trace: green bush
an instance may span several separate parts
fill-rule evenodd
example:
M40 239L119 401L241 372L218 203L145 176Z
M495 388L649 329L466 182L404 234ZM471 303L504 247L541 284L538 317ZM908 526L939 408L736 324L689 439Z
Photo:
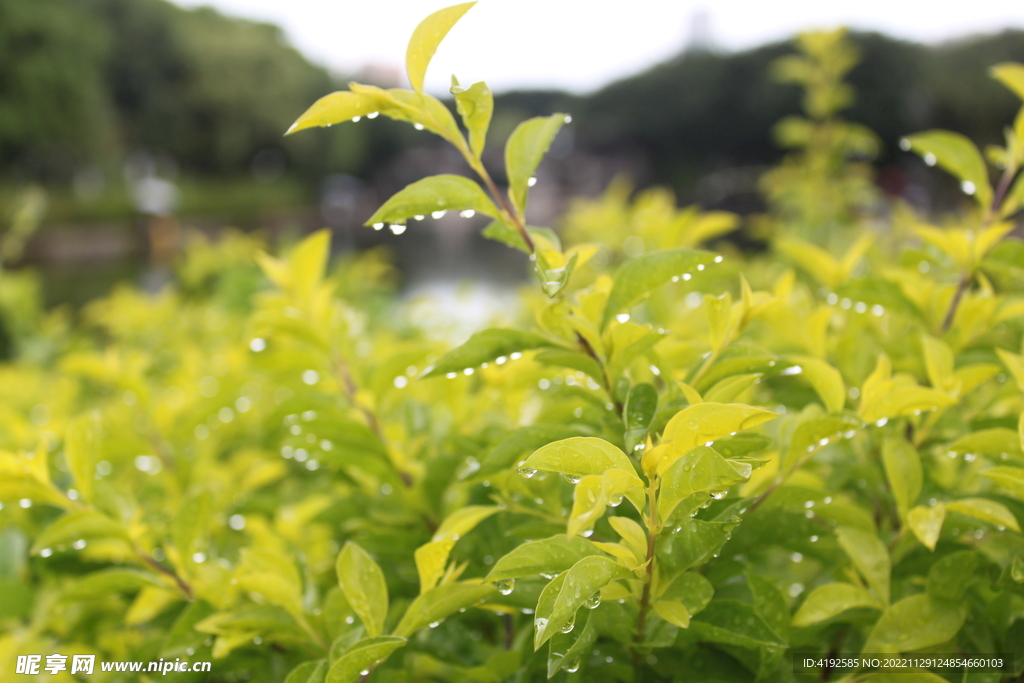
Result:
M632 194L619 182L600 199L575 203L559 232L526 225L526 204L537 166L568 116L560 113L523 122L505 144L507 194L500 191L480 161L493 104L485 83L451 87L468 139L445 104L422 92L423 75L436 46L472 3L435 12L415 30L407 56L412 92L353 85L312 105L291 131L382 114L432 131L454 145L484 184L451 174L420 180L388 200L367 224L403 233L407 222L450 211L488 215L487 235L526 253L538 281L521 292L517 328L486 328L448 352L437 330L391 298L394 272L378 252L347 260L328 274L329 235L320 231L276 259L249 236L191 244L174 287L152 297L126 287L86 307L76 324L60 310L18 327L20 358L0 368L0 516L0 671L13 671L19 654L93 653L102 660L214 660L212 673L171 672L165 680L302 682L571 680L608 681L890 680L891 674L841 668L794 673L792 653L1014 653L1010 678L1024 671L1024 454L1022 442L1024 244L1008 236L1024 197L1024 112L989 159L1002 173L994 188L984 158L966 138L937 130L913 136L903 144L957 177L969 203L936 226L873 190L869 167L852 159L874 151L874 137L838 117L853 96L841 79L857 58L839 32L804 35L800 54L779 61L776 75L806 87L806 116L782 121L777 135L794 153L763 180L770 211L748 223L770 250L747 256L720 239L716 253L695 248L738 228L736 216L677 206L663 190ZM1000 680L1001 674L914 672L899 681ZM1024 66L1004 63L993 75L1024 98ZM97 673L94 680L127 680L132 674Z

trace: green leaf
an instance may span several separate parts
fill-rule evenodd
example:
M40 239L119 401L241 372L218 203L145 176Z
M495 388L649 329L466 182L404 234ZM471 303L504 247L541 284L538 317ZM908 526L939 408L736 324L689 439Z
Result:
M840 372L828 363L820 359L806 356L793 356L788 359L802 368L802 375L812 386L821 399L828 413L838 413L844 409L846 397L846 389Z
M736 432L751 428L779 417L774 412L751 406L740 404L727 404L705 402L687 407L675 415L667 424L662 435L662 443L671 442L669 451L658 464L658 472L663 472L679 458L699 445L729 436Z
M379 225L385 223L404 223L407 219L415 217L421 218L436 212L463 211L471 210L492 217L497 217L500 213L498 209L478 184L468 178L459 175L445 174L425 178L409 185L391 197L367 220L366 225Z
M992 428L977 431L966 435L958 439L948 447L948 452L960 455L971 454L975 456L982 455L994 459L1003 459L1007 456L1022 457L1019 433L1015 430L1004 428Z
M388 592L383 573L375 561L359 546L349 540L337 558L336 567L339 584L353 610L363 623L369 636L381 635L388 610Z
M964 598L975 573L981 567L982 558L976 551L964 550L947 555L933 564L928 573L927 580L927 589L930 596L937 599L958 601Z
M117 539L129 541L128 533L124 525L95 510L87 509L71 511L60 517L38 535L31 549L32 554L38 554L41 550L60 545L70 545L79 540L89 541L95 539Z
M445 139L460 149L464 147L464 140L453 115L446 105L430 95L399 89L386 90L373 86L350 83L350 89L354 92L376 98L379 112L392 119L417 124L427 130Z
M606 326L615 315L625 310L660 286L703 269L722 259L711 252L688 249L675 249L654 252L640 256L625 263L615 274L613 286L608 298L602 320L602 328Z
M701 574L694 572L683 572L672 581L658 599L678 602L682 604L690 617L702 611L710 602L714 594L714 589L710 582Z
M288 258L289 290L297 297L303 300L310 300L317 286L323 279L330 252L331 231L324 229L313 233L301 241L291 252Z
M239 586L244 590L259 594L268 602L284 609L298 621L302 615L302 584L300 576L290 558L268 548L250 547L241 550L241 562L236 576Z
M325 679L328 669L328 663L326 659L317 660L304 662L293 669L285 679L284 683L325 683Z
M329 126L374 113L379 110L379 102L377 98L370 95L346 91L338 91L320 98L295 121L288 129L285 135L289 135L304 129Z
M884 604L888 604L890 596L890 557L885 545L876 534L853 527L838 527L835 532L839 543L880 601Z
M169 588L167 584L152 574L132 569L119 569L115 568L90 573L75 581L61 593L61 599L66 601L83 600L92 600L99 596L127 592L133 592L146 587Z
M417 26L412 35L407 46L406 61L407 73L413 89L418 93L422 93L425 74L432 58L441 42L450 30L467 11L477 3L469 2L442 9L430 15Z
M462 345L445 354L435 365L429 368L421 377L426 378L460 372L492 362L503 364L510 359L514 360L520 357L522 351L557 346L553 342L532 333L512 329L492 328L475 333Z
M562 669L570 669L574 671L578 668L582 659L586 659L590 654L593 645L600 633L597 623L600 619L594 618L595 614L592 610L583 610L578 612L575 627L570 633L555 633L549 641L549 653L547 663L547 676L550 680Z
M560 129L570 119L565 113L556 113L549 116L532 118L519 124L508 139L505 149L505 161L509 187L509 197L520 216L524 214L530 181Z
M456 542L455 539L429 542L417 548L413 555L419 577L421 594L436 586L438 582L444 575L450 553Z
M1021 529L1016 518L1010 510L1000 503L982 498L967 498L945 503L946 512L956 512L993 525L1002 528L1008 528L1019 533Z
M887 478L895 499L901 519L905 519L907 514L920 495L923 483L923 475L920 457L913 445L901 437L895 437L884 440L882 450L882 457Z
M613 381L624 373L635 360L639 358L669 334L664 330L655 330L630 322L625 323L618 323L610 328L610 333L612 344L608 362L608 375Z
M534 361L543 365L568 368L583 372L598 382L603 382L603 375L600 365L590 356L581 352L558 348L540 350L534 357Z
M752 468L750 464L726 460L713 449L705 446L698 446L672 462L671 466L661 473L662 481L658 497L658 512L661 520L666 523L680 504L685 502L679 512L679 516L686 516L704 506L711 495L716 495L728 490L731 486L749 479Z
M688 628L690 624L690 615L684 604L678 601L672 600L660 599L653 603L652 607L655 613L667 622L681 628Z
M447 517L434 534L431 541L417 549L414 556L420 580L420 592L423 593L434 587L444 574L450 552L457 541L483 520L497 512L499 508L492 506L468 506L459 509Z
M593 556L584 558L549 583L542 592L536 609L534 622L536 630L534 645L535 652L556 633L573 619L577 611L595 594L613 580L630 578L634 575L624 567L605 557Z
M932 164L936 163L959 179L965 192L975 198L983 211L987 210L992 202L993 192L989 182L988 173L983 157L972 141L962 134L941 130L933 130L916 134L908 137L911 149L925 159L926 163Z
M996 466L980 472L981 475L991 480L1009 491L1019 499L1024 501L1024 468L1004 466Z
M786 599L782 594L775 582L767 578L749 571L746 574L747 585L752 597L755 611L780 639L789 640L791 621L789 607Z
M945 516L945 507L941 502L933 506L918 506L910 510L907 515L907 524L920 542L931 550L934 550L940 535Z
M548 538L524 543L498 560L485 579L489 583L544 574L555 575L567 570L586 557L600 554L590 542L580 538L570 538L561 534Z
M740 522L739 510L748 503L742 501L737 501L719 513L712 520L692 519L683 523L676 529L667 530L659 539L656 549L658 560L672 570L683 571L711 560L715 554L719 552L731 536L733 531Z
M396 650L404 646L408 642L405 638L384 635L368 638L357 642L332 664L327 674L325 683L355 683L368 671L385 660Z
M658 396L656 389L651 384L641 383L632 387L627 399L625 407L625 425L626 429L624 437L627 452L632 452L639 445L643 444L652 421L657 410Z
M989 72L992 76L1012 91L1020 98L1024 101L1024 65L1012 62L1004 62L990 67Z
M758 383L763 376L761 373L734 375L721 380L708 390L704 396L704 400L713 403L728 403L736 401L746 390Z
M457 109L470 136L470 147L475 157L479 160L485 147L486 137L493 111L493 96L488 86L483 82L478 82L467 88L461 88L453 75L451 92L455 99Z
M578 433L577 429L561 425L538 424L516 429L505 436L481 457L480 464L479 477L495 473L513 466L524 452L531 452L553 441L569 438Z
M394 635L407 638L422 628L446 618L462 609L474 606L491 597L497 592L492 585L461 582L440 585L417 597L410 605L394 631Z
M897 653L910 652L944 643L955 636L965 621L968 611L967 605L962 603L935 599L925 593L906 598L894 604L884 612L874 627L863 649L864 653Z
M860 608L867 608L883 610L885 606L862 586L846 583L832 583L821 586L810 593L792 619L792 626L797 627L806 627L838 616L848 610Z
M582 532L593 528L594 524L604 515L608 506L617 506L624 498L629 500L638 511L644 510L644 492L641 482L632 470L628 472L617 468L606 469L601 475L588 475L581 478L576 485L574 491L574 499L567 526L567 536L573 537Z
M65 451L68 465L81 499L92 502L93 498L93 483L95 475L95 466L99 459L100 427L99 413L91 412L73 418L68 426L65 437Z
M631 474L638 486L643 485L628 457L619 449L605 440L593 437L574 437L549 444L535 451L523 464L522 471L536 470L561 473L569 476L582 477L590 475L600 475L612 468Z
M718 643L756 649L763 648L786 648L787 644L755 611L751 605L732 600L713 600L705 610L691 620L690 629L701 641Z
M854 431L863 428L863 423L853 415L843 413L808 419L800 423L793 432L786 450L783 465L785 469L795 466L803 457L829 444L837 441Z

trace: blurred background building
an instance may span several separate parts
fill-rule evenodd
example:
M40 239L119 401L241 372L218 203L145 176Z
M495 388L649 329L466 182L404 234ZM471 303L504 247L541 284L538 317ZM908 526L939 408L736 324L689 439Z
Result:
M220 9L179 5L163 0L0 0L0 227L6 227L26 187L43 187L46 199L42 225L18 260L44 268L48 301L78 303L167 259L182 225L213 233L225 226L264 231L273 239L330 226L341 249L391 242L408 287L438 278L514 281L526 272L514 253L478 238L481 225L453 217L414 225L400 237L359 227L380 202L409 182L434 173L466 171L461 160L430 135L382 118L284 138L281 133L314 100L353 79L389 87L404 85L404 43L416 21L445 3L381 0L357 11L354 3L334 3L324 16L312 1L214 0ZM799 111L799 91L770 80L767 65L793 47L785 36L822 20L797 1L777 8L775 24L738 1L701 6L648 0L631 4L615 35L616 16L591 18L581 3L484 0L448 55L439 53L427 84L438 95L460 59L468 76L488 78L490 65L517 64L521 73L498 70L492 83L498 96L486 162L499 172L504 139L522 118L559 111L572 113L574 123L560 134L531 194L531 224L551 225L573 196L596 196L616 175L627 174L637 186L660 185L672 188L680 202L750 213L762 208L755 184L762 170L782 156L770 133L779 118ZM963 132L981 145L998 142L1016 107L1013 96L986 75L990 64L1024 60L1024 9L1010 3L978 3L953 9L932 8L919 22L911 3L858 3L853 37L863 56L850 78L858 97L847 117L877 131L884 148L874 162L882 189L924 207L941 200L933 175L897 146L901 135L935 126ZM348 45L364 54L333 56L330 45ZM228 14L223 11L273 19L289 28ZM882 27L895 35L855 29ZM856 19L876 11L878 22Z

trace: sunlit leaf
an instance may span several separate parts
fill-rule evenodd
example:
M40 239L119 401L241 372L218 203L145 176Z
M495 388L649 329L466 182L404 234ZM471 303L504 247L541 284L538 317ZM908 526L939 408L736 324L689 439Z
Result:
M406 57L407 74L413 89L418 93L422 92L425 74L432 58L441 42L450 30L465 13L477 3L470 2L449 7L435 12L422 21L415 29L408 43Z
M462 609L474 606L498 593L491 584L482 584L462 582L440 585L422 594L411 603L394 631L394 635L407 638L419 630L435 622L439 622Z
M596 593L614 579L631 578L632 574L624 567L605 557L595 556L582 559L547 585L541 594L534 618L535 631L534 646L535 651L571 620L579 609Z
M925 593L906 598L894 604L885 611L875 625L863 649L864 653L897 653L910 652L946 642L955 636L965 621L968 612L967 605L962 603L935 599Z
M385 223L404 223L411 218L428 216L435 212L460 211L470 210L495 218L501 214L498 209L477 183L463 176L448 174L428 177L411 184L391 197L365 222L366 226Z
M562 534L550 538L524 543L497 561L486 577L486 581L495 582L544 574L556 575L568 569L585 557L599 554L590 542L580 538L570 538Z
M382 571L375 561L359 546L350 540L337 557L336 568L339 584L353 610L360 618L368 634L376 636L381 635L388 610L388 591Z
M368 638L355 643L336 661L332 663L326 677L325 683L355 683L369 670L385 660L396 650L404 646L408 640L404 638L386 635Z
M521 216L524 212L531 179L535 174L539 165L562 126L568 121L567 114L557 113L549 116L532 118L519 124L512 133L506 144L505 151L506 171L509 183L509 198Z
M962 183L967 194L973 195L983 210L987 209L991 203L993 194L988 177L988 172L982 156L971 140L959 133L941 130L932 130L907 137L912 150L923 157L927 163L937 164L955 176Z
M881 603L888 604L890 596L890 578L891 564L888 550L876 534L853 527L839 527L835 532L840 545L868 584Z
M601 323L602 327L606 326L614 316L622 312L659 287L684 276L688 277L716 262L716 255L710 252L687 249L675 249L649 253L628 261L616 272L613 287L608 299Z
M830 583L815 589L804 601L793 618L792 625L796 627L806 627L838 616L848 610L859 608L884 609L884 605L875 597L861 586L847 583Z

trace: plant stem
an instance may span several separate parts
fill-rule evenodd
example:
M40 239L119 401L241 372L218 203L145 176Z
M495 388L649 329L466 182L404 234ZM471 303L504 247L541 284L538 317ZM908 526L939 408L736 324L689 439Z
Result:
M138 557L149 567L173 580L180 590L185 594L186 598L191 602L194 598L194 592L190 584L188 583L174 571L164 566L147 553L143 552L141 548L136 545L134 549Z
M602 375L601 380L606 393L613 403L620 417L623 418L624 406L615 396L612 389L606 366L601 360L589 342L581 335L577 332L576 334L578 343L583 349L585 353L589 356L597 363L601 370Z
M656 499L657 483L655 479L649 486L647 491L648 497L649 512L647 521L648 531L646 562L646 576L642 592L632 648L632 655L634 670L638 670L640 663L640 654L636 648L643 640L648 612L650 607L650 597L654 574L656 541L659 530L657 515Z
M370 407L365 405L359 400L357 387L347 364L343 357L335 352L332 359L336 373L341 380L342 385L351 403L363 416L367 424L376 435L386 451L388 450L387 441L376 415ZM411 475L401 470L388 455L386 459L397 476L408 489L414 485Z
M1006 168L1001 178L988 211L982 223L981 228L989 226L995 219L1017 170L1012 164ZM971 278L972 272L968 272L961 275L957 288L943 321L941 328L941 332L945 333L950 327L955 317L956 312Z
M500 191L485 167L470 154L460 149L473 170L479 175L500 205L505 218L515 227L524 241L530 254L536 251L535 245L526 227L524 222L512 208L504 194Z

